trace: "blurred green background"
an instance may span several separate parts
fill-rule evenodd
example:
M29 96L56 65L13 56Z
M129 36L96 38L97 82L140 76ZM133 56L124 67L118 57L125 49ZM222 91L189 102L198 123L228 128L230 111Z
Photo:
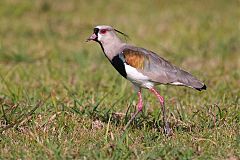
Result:
M240 136L239 132L240 116L240 20L240 0L205 0L197 1L193 0L129 1L117 0L113 1L59 0L28 0L24 1L16 0L0 0L0 7L0 121L0 159L7 159L60 159L65 158L92 159L237 159L240 155ZM130 36L129 43L152 50L171 62L194 74L208 86L207 91L199 92L183 87L162 86L157 87L166 100L168 111L168 118L174 132L173 136L167 138L163 135L161 127L160 107L154 96L145 91L144 96L145 110L138 117L126 134L122 135L122 129L130 115L124 116L129 106L132 113L137 102L137 98L130 83L118 75L103 54L99 45L95 43L85 43L86 39L92 34L93 27L102 24L110 25Z

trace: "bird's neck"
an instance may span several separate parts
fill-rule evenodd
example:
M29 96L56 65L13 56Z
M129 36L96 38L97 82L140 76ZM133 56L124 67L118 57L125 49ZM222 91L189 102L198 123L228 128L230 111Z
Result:
M103 51L107 58L111 61L113 58L115 56L120 53L121 48L126 44L124 43L119 39L118 38L111 41L106 42L108 43L100 42L100 46L101 45Z

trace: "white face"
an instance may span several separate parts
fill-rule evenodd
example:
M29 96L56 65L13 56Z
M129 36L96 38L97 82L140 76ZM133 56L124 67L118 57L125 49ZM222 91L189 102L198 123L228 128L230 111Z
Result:
M97 36L98 38L97 37L98 41L100 41L101 43L105 43L105 42L112 39L114 35L114 29L112 27L108 26L96 26L95 28L99 29L98 30Z
M98 41L101 41L102 40L102 36L105 36L101 33L100 32L99 30L98 35Z

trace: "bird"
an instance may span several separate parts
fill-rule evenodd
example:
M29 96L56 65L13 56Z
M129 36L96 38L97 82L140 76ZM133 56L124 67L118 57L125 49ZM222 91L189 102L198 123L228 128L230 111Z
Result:
M117 34L122 34L123 36L128 37L126 34L116 29L111 26L105 25L98 25L93 28L93 34L86 40L87 42L92 41L99 43L104 54L112 65L118 72L122 76L128 80L132 83L136 91L138 96L137 111L133 114L131 118L125 126L123 130L126 130L137 115L141 112L143 108L142 89L147 89L156 96L161 105L162 111L162 115L164 126L164 134L170 134L171 130L167 121L166 120L165 102L163 96L162 97L155 87L158 85L170 85L183 86L195 89L199 91L206 90L206 85L188 72L172 64L167 60L161 57L156 53L147 49L128 44L121 39Z

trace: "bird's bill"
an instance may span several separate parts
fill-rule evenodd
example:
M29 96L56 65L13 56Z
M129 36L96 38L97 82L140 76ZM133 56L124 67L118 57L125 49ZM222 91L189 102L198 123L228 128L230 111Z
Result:
M94 33L85 41L88 42L92 40L96 40L97 39L97 35Z

